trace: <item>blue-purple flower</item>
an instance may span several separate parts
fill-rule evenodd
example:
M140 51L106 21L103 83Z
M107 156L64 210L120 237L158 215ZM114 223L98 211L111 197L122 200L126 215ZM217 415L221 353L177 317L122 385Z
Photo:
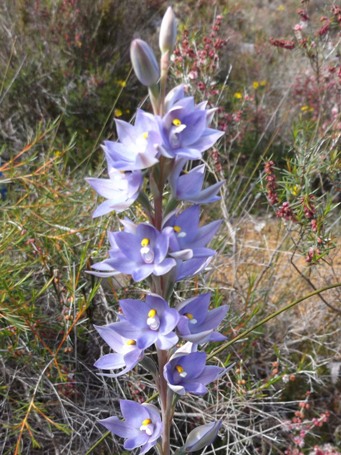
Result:
M120 420L118 417L114 416L99 421L102 425L115 435L126 439L124 443L124 449L131 451L136 448L140 448L140 455L147 453L157 442L162 432L162 423L158 409L153 405L144 403L143 405L129 400L120 400L120 407L124 420Z
M117 323L113 323L105 326L94 326L100 335L115 353L105 354L96 361L94 365L97 368L105 370L114 370L124 368L118 373L102 373L102 375L112 377L118 377L130 371L143 357L143 350L138 347L136 340L125 337L119 334L115 329Z
M214 202L220 199L220 198L217 194L220 188L224 183L224 181L211 185L203 189L205 174L205 165L203 164L195 167L188 172L181 175L181 173L187 161L183 159L178 159L169 177L169 181L173 196L176 199L191 202L198 204L205 204Z
M122 273L131 274L135 281L140 281L146 278L152 274L159 276L166 274L176 265L175 259L167 257L169 245L169 230L165 229L160 233L154 226L147 223L142 223L137 226L126 222L127 231L109 233L109 237L111 245L109 253L109 258L92 266L97 272L91 272L98 276L108 276L116 274L117 271Z
M108 213L114 210L117 212L121 212L127 209L138 198L141 187L143 181L143 177L141 171L125 172L121 172L110 165L110 160L109 158L108 169L109 179L95 178L86 178L86 180L96 191L99 195L107 199L97 207L93 214L94 218Z
M223 341L226 337L219 333L214 331L224 318L228 310L228 305L223 305L210 311L209 308L211 293L205 293L189 299L177 306L177 309L181 316L177 326L177 330L180 337L187 341L198 344L209 342Z
M206 385L211 382L217 379L220 374L224 371L224 368L206 365L206 354L203 352L187 352L190 348L190 342L176 351L164 368L164 376L169 387L176 393L183 396L186 393L191 393L197 395L204 395L207 391Z
M172 232L170 236L169 248L171 256L177 259L177 271L176 280L178 281L202 271L208 264L216 252L206 247L217 231L221 222L220 220L212 222L207 225L199 227L200 217L200 206L196 205L188 208L178 215L174 214L170 215L165 221L165 227L172 227Z
M203 226L199 226L200 220L200 205L195 205L186 209L179 214L172 214L165 222L164 227L172 227L172 234L170 237L170 251L173 253L179 252L185 250L192 250L195 257L207 256L211 256L215 254L214 250L206 248L206 246L212 239L218 230L222 220L217 220ZM174 254L175 257L179 256Z
M161 141L158 124L156 117L139 109L137 112L134 125L124 121L115 119L119 142L109 141L104 141L103 149L106 155L110 159L113 166L118 170L127 171L139 170L151 167L158 162L157 155L158 151L158 147Z
M174 346L178 341L178 337L174 331L179 319L179 314L176 309L170 308L167 302L161 297L155 294L146 295L146 301L131 299L120 300L120 304L123 314L120 321L115 326L117 332L136 341L138 348L145 349L155 343L157 349L167 350Z
M161 154L167 157L172 158L182 157L190 160L201 159L203 153L212 146L224 133L221 131L207 127L211 118L210 112L203 109L203 104L196 107L193 97L185 97L181 99L178 99L176 104L172 106L160 121L160 129L163 141L159 148Z

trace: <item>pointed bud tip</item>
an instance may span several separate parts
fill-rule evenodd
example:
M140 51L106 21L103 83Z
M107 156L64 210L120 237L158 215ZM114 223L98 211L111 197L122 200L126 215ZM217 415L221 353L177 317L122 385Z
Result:
M175 46L176 41L177 29L176 18L172 8L169 6L166 11L162 20L160 29L159 40L159 46L162 53L163 54L167 52L171 53Z

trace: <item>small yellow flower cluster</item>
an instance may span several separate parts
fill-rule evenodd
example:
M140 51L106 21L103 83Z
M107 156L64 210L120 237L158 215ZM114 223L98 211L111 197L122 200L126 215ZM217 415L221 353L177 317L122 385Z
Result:
M263 81L254 81L252 85L255 90L260 89L258 88L263 88L267 85L267 81L265 80L261 80Z
M304 105L302 106L301 106L300 110L302 110L300 111L304 113L307 112L313 112L314 110L314 108L312 106Z
M299 195L301 189L300 185L297 185L297 184L293 186L291 190L292 195L294 196L298 196L298 193Z

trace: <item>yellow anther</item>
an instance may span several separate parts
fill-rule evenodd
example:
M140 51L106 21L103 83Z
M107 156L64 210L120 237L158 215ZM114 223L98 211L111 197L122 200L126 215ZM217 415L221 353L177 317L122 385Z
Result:
M184 316L185 316L189 319L192 320L194 318L193 314L189 313L185 313Z
M143 238L141 241L141 245L142 247L146 247L150 244L150 240L147 238Z
M176 365L175 368L179 374L183 373L184 371L183 367L179 365Z
M154 318L156 316L157 312L155 309L151 309L148 313L148 317L150 318Z
M131 339L127 341L126 344L127 345L129 346L136 345L136 341L132 339Z
M143 138L147 140L148 138L148 132L144 132L142 135Z
M146 426L152 423L151 419L145 419L144 421L143 419L142 426Z
M180 226L175 225L173 228L173 229L176 233L180 233L182 229L181 228Z
M174 120L173 118L172 124L175 126L180 126L182 123L180 119L175 118Z

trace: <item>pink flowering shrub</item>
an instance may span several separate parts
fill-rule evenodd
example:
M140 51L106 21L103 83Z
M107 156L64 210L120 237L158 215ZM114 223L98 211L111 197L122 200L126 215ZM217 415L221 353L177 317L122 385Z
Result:
M310 66L305 66L292 83L292 103L294 111L298 108L304 120L310 120L319 127L320 135L332 128L334 135L340 134L341 130L340 107L340 97L341 67L338 62L337 51L341 19L341 7L334 5L328 7L325 14L316 18L317 14L311 15L309 11L309 2L303 2L304 7L297 10L300 21L293 26L293 37L289 39L275 38L271 37L269 41L275 47L291 50L295 49L301 53L303 62L306 58Z

